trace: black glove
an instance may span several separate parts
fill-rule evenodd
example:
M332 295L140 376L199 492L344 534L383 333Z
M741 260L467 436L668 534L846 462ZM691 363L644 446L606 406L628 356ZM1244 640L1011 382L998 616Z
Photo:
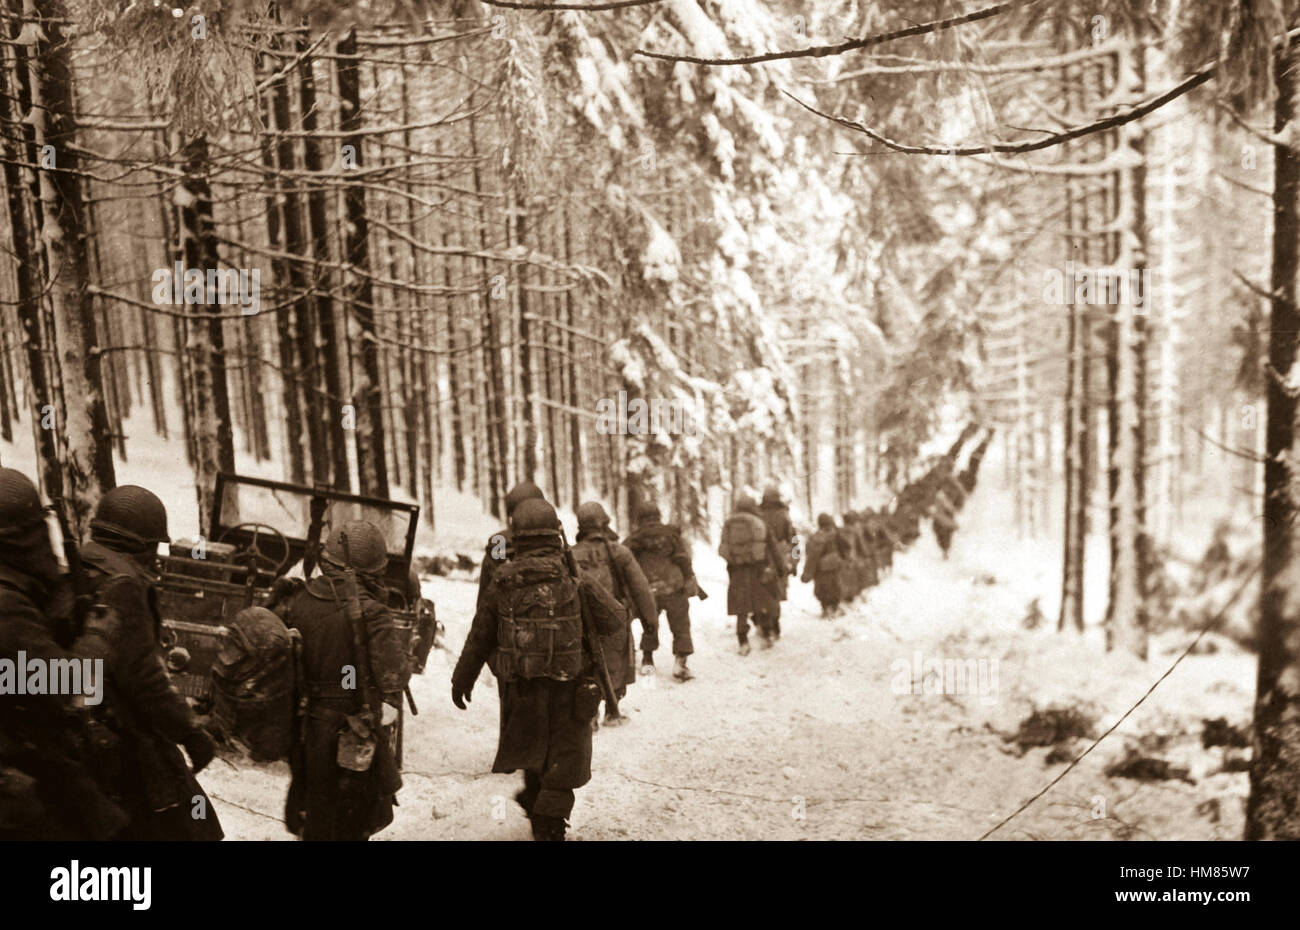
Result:
M212 740L204 730L198 729L187 736L182 744L190 758L193 768L193 772L197 774L211 762L215 755L215 746Z
M454 705L461 710L466 710L466 703L471 702L472 684L467 687L462 686L453 681L452 686L452 700Z
M83 626L83 635L93 635L99 637L110 649L116 647L120 638L121 626L121 619L115 611L102 605L96 605L87 612Z

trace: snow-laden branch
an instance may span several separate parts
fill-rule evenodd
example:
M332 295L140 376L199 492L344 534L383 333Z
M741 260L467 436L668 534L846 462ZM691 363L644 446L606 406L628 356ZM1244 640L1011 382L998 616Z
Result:
M710 66L724 66L745 65L787 59L828 57L883 44L903 38L934 33L961 25L990 18L1013 8L1038 2L1038 0L1011 0L958 16L919 24L902 29L846 41L838 44L807 47L802 49L773 52L733 58L707 58L656 52L638 48L634 54L659 60Z
M531 11L581 11L592 12L607 11L656 4L663 0L610 0L610 2L590 3L542 2L520 2L520 0L480 0L487 5L509 9Z
M787 91L782 91L785 95L809 111L825 119L861 133L889 149L906 154L937 156L966 156L1000 154L1021 154L1046 149L1082 137L1111 129L1138 120L1210 80L1219 66L1215 63L1195 73L1164 93L1141 104L1105 118L1039 139L1020 142L995 142L982 145L948 147L904 144L890 139L858 122L824 112L799 99Z

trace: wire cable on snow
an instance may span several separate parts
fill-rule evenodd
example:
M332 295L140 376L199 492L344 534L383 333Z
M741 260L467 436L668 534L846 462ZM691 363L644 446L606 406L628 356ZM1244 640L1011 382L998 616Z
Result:
M1107 737L1119 727L1156 689L1195 648L1206 634L1222 620L1228 610L1246 590L1263 567L1263 557L1260 561L1254 566L1228 600L1210 620L1205 623L1191 642L1165 671L1129 709L1044 787L1028 799L1014 811L979 837L977 841L984 840L1021 814L1059 782L1071 771Z

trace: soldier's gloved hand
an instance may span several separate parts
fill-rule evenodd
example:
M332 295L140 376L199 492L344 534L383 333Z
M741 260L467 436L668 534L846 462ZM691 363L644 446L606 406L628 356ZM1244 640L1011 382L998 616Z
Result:
M182 744L190 758L193 768L193 772L197 774L211 762L215 755L215 746L212 740L204 730L197 729L186 737Z
M685 580L683 587L683 595L687 597L697 596L699 592L698 584L693 576Z
M465 687L453 682L452 687L452 700L454 705L461 710L466 710L466 702L471 702L472 685Z
M384 702L381 706L381 716L380 725L386 727L395 724L398 718L398 710L390 704Z
M115 647L119 641L121 628L121 620L115 611L101 605L97 605L87 612L83 628L83 635L89 634L99 637L103 643L111 648Z

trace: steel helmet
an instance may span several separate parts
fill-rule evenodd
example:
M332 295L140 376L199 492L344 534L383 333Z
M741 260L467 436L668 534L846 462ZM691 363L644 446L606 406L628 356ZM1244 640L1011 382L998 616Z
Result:
M36 486L27 476L12 468L0 467L0 540L17 536L44 522L45 512Z
M322 563L334 568L350 568L361 573L373 573L382 571L387 565L388 554L385 540L379 528L369 521L353 520L332 529L330 535L323 548L321 556Z
M554 508L542 499L529 499L522 502L516 507L511 516L511 533L514 538L537 536L559 535L561 528L559 518Z
M90 523L92 539L111 544L115 543L132 550L147 550L170 540L165 506L157 496L145 488L126 484L107 491L100 500Z
M610 521L610 517L599 502L590 501L579 504L576 511L577 521L579 529L598 529L607 525Z

